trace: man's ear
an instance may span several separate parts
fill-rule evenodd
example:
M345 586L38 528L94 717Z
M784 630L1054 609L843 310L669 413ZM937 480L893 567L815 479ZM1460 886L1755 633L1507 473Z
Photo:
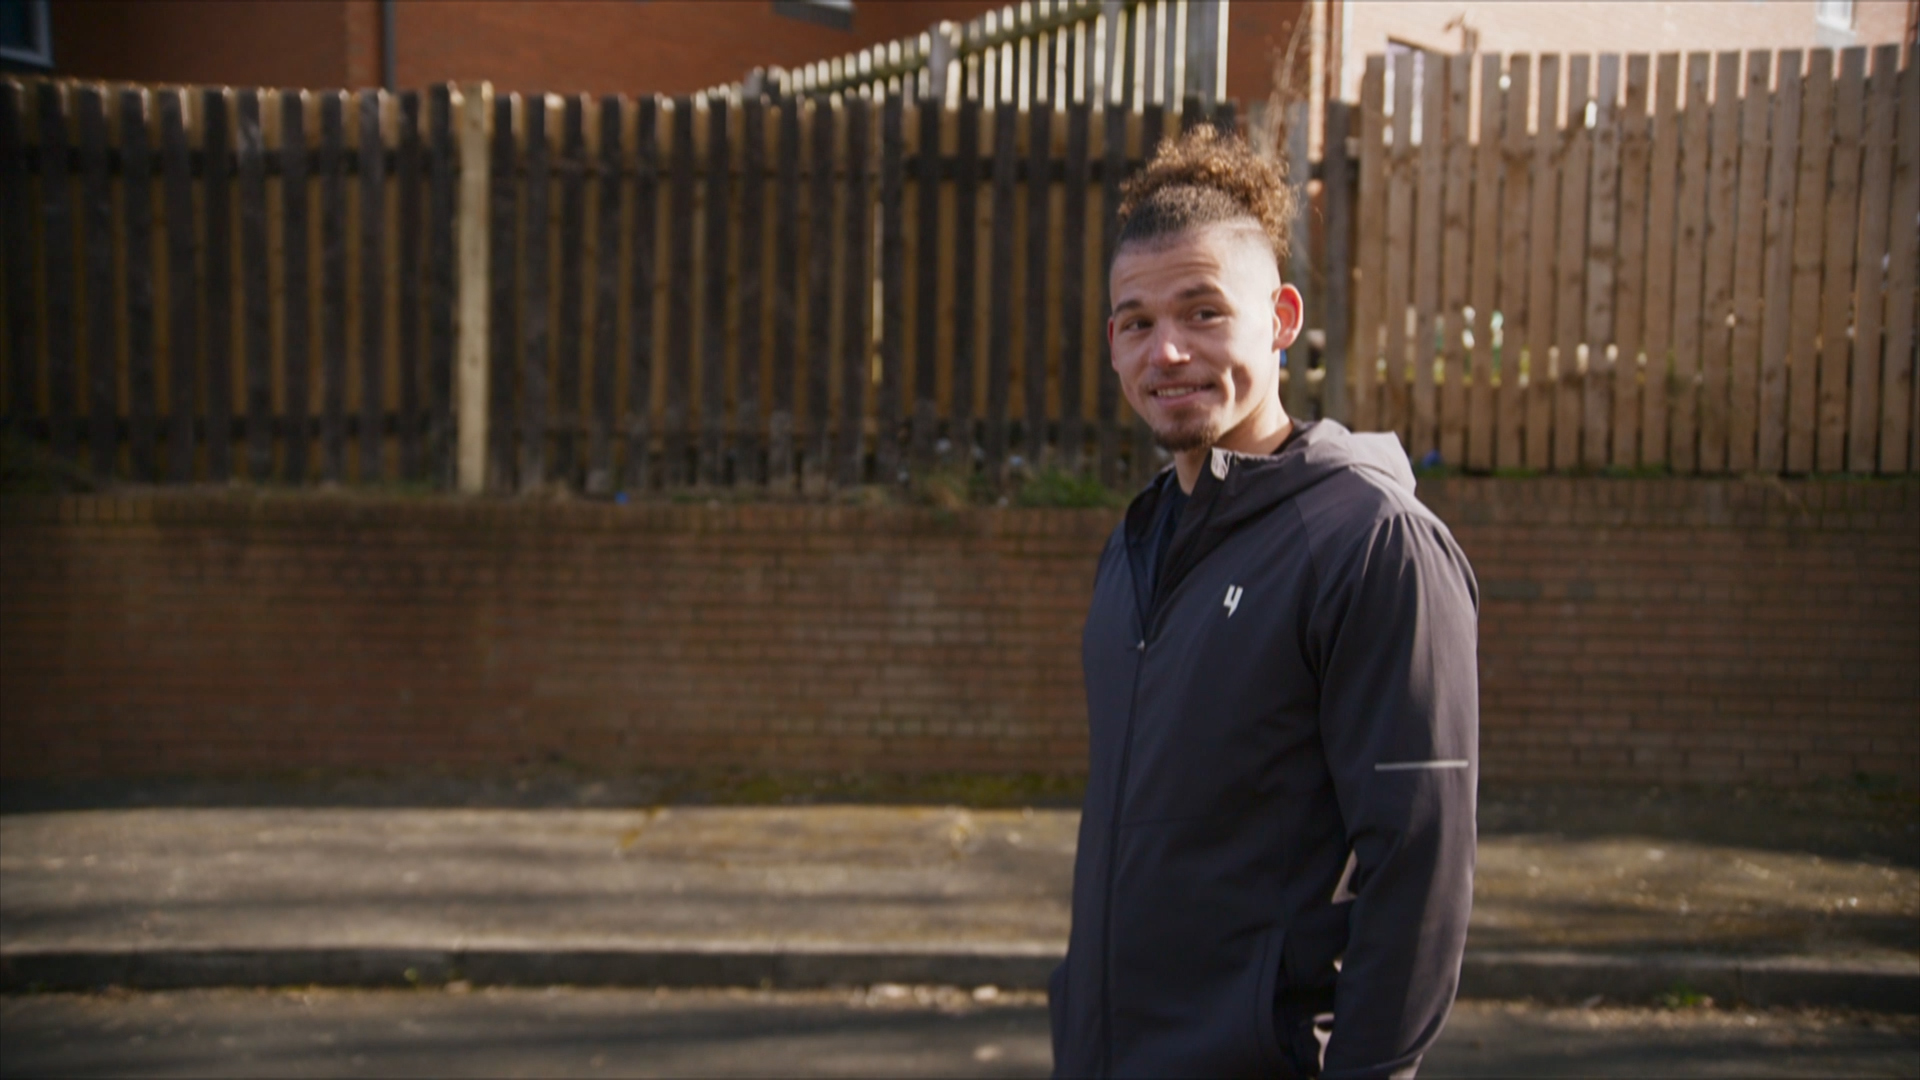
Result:
M1304 301L1297 289L1292 284L1283 284L1274 294L1274 339L1272 348L1276 351L1283 350L1291 346L1301 331L1304 319L1303 311Z

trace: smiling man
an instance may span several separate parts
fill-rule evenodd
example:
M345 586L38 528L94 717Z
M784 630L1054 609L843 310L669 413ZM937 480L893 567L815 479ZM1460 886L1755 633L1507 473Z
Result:
M1442 1026L1455 994L1471 899L1477 766L1476 581L1444 525L1415 499L1409 461L1393 435L1353 435L1334 421L1295 422L1279 399L1280 356L1301 331L1301 296L1280 278L1293 202L1283 175L1240 142L1202 127L1165 146L1127 189L1110 280L1112 361L1127 399L1174 461L1132 504L1100 560L1082 648L1090 728L1090 771L1076 859L1069 954L1049 986L1058 1075L1410 1077Z

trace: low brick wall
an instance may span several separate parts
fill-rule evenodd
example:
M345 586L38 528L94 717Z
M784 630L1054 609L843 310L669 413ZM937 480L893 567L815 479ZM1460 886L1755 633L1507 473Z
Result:
M560 760L596 769L737 765L757 768L1077 771L1085 766L1077 642L1096 553L1118 515L1109 511L978 510L960 512L764 504L728 507L479 502L346 496L170 494L0 500L0 777L214 774L315 767L491 766ZM1920 781L1920 492L1917 482L1425 479L1421 496L1453 526L1482 581L1483 753L1487 778L1797 782L1864 771Z

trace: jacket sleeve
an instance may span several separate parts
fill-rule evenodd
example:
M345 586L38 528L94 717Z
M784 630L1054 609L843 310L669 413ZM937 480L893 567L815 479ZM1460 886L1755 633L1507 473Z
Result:
M1477 589L1470 566L1442 525L1424 515L1405 513L1377 522L1325 578L1310 632L1321 656L1321 737L1354 862L1340 901L1351 893L1348 942L1336 984L1333 1032L1324 1054L1323 1077L1334 1079L1411 1076L1443 1025L1456 994L1471 905L1477 771Z

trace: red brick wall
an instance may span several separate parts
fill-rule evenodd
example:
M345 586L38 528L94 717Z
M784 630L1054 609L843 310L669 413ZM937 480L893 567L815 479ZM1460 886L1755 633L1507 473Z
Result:
M167 495L0 502L0 777L205 773L305 767L488 766L557 759L595 768L738 764L752 767L1078 770L1084 752L1077 641L1094 557L1116 515L1097 511L920 511L769 505L734 507L517 504L308 496ZM1483 754L1488 778L1800 782L1861 771L1920 778L1920 483L1448 479L1423 482L1423 495L1453 526L1482 580Z
M492 80L498 92L687 93L740 79L754 66L792 67L919 34L943 19L961 23L1006 6L1005 0L891 0L856 3L852 26L843 30L777 14L766 0L488 0L417 0L395 5L395 76L399 87L414 88L446 81ZM384 55L379 0L61 0L51 6L56 72L71 77L108 80L326 88L379 86ZM1273 52L1285 48L1305 0L1266 0L1229 7L1228 95L1250 104L1268 93Z
M55 74L77 78L140 82L225 84L243 86L326 87L348 85L349 10L342 0L59 0L49 5ZM378 85L378 63L371 68L370 85ZM377 18L376 0L362 1Z
M943 18L961 22L1005 5L988 0L925 0L857 4L852 29L842 30L777 14L767 0L434 0L395 4L395 77L405 89L445 81L492 80L501 92L687 93L739 79L755 66L795 66L918 33ZM381 84L383 49L379 0L60 0L51 6L55 71L76 78L173 83L362 88Z

